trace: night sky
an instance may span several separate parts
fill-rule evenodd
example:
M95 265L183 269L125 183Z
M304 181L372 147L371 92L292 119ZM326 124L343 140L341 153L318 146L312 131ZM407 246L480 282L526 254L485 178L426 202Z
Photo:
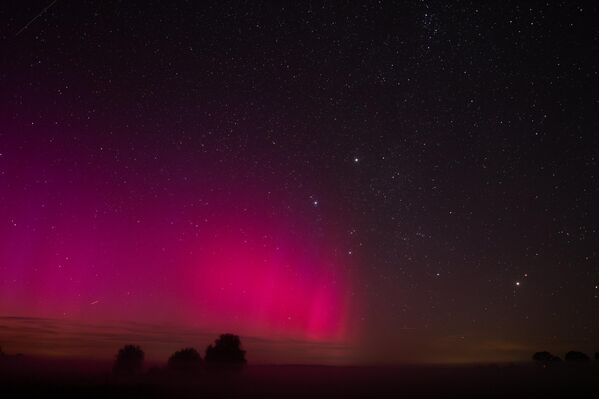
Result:
M599 6L594 2L479 2L412 1L401 4L374 2L248 2L66 1L3 2L0 17L0 340L3 350L60 356L85 355L110 358L124 341L135 340L157 361L183 346L205 347L218 332L240 333L250 361L275 362L363 363L509 361L528 359L533 351L599 350L599 61Z

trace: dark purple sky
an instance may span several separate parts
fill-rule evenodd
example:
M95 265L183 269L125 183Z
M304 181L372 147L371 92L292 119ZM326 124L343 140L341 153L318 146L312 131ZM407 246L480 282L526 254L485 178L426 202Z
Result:
M403 3L311 3L73 2L7 2L0 14L0 311L0 343L6 349L44 354L110 356L124 341L136 339L155 360L182 346L205 347L217 332L241 333L260 361L330 363L520 360L537 350L597 349L599 332L598 193L597 175L599 112L597 6L592 2L489 3L421 1ZM52 349L35 346L40 339L52 340Z

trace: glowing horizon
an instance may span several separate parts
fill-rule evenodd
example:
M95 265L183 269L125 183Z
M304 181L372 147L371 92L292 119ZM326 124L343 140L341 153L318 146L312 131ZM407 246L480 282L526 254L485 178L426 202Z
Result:
M334 239L315 235L309 226L290 216L273 215L258 207L252 212L228 204L217 196L202 203L202 209L185 210L185 197L176 204L154 199L141 203L133 200L124 204L134 214L121 217L118 208L106 208L106 202L116 202L115 198L87 196L91 188L83 184L76 200L68 197L68 190L61 190L61 204L70 211L66 218L56 211L58 200L49 198L41 190L28 208L19 207L10 219L14 222L1 229L0 260L4 266L0 307L1 313L86 321L113 320L174 323L216 331L230 331L245 335L347 343L352 291L346 259L337 255ZM241 194L256 196L260 194L258 189ZM174 213L178 216L169 219L163 215ZM102 219L98 218L99 209L103 209ZM357 333L352 326L352 338ZM20 196L14 195L15 205Z

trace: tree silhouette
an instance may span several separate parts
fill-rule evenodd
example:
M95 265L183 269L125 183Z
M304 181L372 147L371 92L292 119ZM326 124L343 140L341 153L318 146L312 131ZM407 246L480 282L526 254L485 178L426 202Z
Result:
M595 360L598 361L599 361L599 352L596 352L594 356Z
M133 345L126 345L118 351L113 369L114 372L118 374L135 374L140 372L142 368L144 359L144 353L139 346Z
M560 358L546 351L541 351L543 352L537 352L533 354L532 359L534 361L540 364L547 365L551 363L560 362L561 360Z
M214 343L214 345L209 345L206 350L205 359L207 363L237 365L244 365L246 362L245 355L245 351L241 349L241 342L239 336L231 334L222 334Z
M590 361L590 360L589 356L584 353L576 351L571 351L566 354L565 359L566 361L576 363L585 363Z
M185 348L176 352L170 357L168 361L168 365L169 369L176 371L188 372L191 371L196 371L200 369L202 364L202 360L200 355L196 349L192 348Z

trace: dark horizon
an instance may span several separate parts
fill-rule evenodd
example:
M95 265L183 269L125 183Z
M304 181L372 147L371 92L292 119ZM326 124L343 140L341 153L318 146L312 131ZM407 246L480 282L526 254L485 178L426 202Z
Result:
M115 372L116 361L100 363L52 358L42 359L23 357L0 357L0 388L5 394L27 396L50 393L64 397L93 397L128 398L132 397L161 398L212 397L277 398L283 396L293 398L320 397L334 398L395 397L399 394L411 397L431 398L446 397L474 398L485 397L501 398L536 397L593 397L599 390L597 375L599 371L599 360L581 362L580 354L571 356L567 362L557 362L541 353L536 362L501 364L436 364L368 366L284 365L246 365L242 368L214 368L206 363L207 358L192 368L174 369L170 360L167 364L147 364L132 374L119 374Z
M62 320L43 319L24 317L0 317L0 328L3 332L4 339L0 344L5 355L21 354L31 358L83 361L110 363L114 361L114 352L121 346L128 343L137 343L146 349L146 361L153 365L162 365L175 350L185 347L205 348L218 334L213 331L202 331L174 325L152 325L132 322L90 323L67 322L72 327L68 330L61 330ZM434 354L422 354L414 360L397 361L373 358L358 358L352 361L347 353L356 353L361 349L351 345L345 345L332 342L313 342L305 340L294 340L284 337L266 339L261 337L241 336L250 354L249 365L282 366L290 365L299 366L382 367L429 365L495 365L517 363L532 363L532 353L546 350L561 356L571 350L578 350L592 355L598 350L593 344L576 342L565 343L560 346L538 344L529 348L518 348L516 356L513 351L503 351L503 357L491 357L481 360L480 352L471 358L458 357L439 361L434 359ZM36 347L30 344L35 338L40 342Z

